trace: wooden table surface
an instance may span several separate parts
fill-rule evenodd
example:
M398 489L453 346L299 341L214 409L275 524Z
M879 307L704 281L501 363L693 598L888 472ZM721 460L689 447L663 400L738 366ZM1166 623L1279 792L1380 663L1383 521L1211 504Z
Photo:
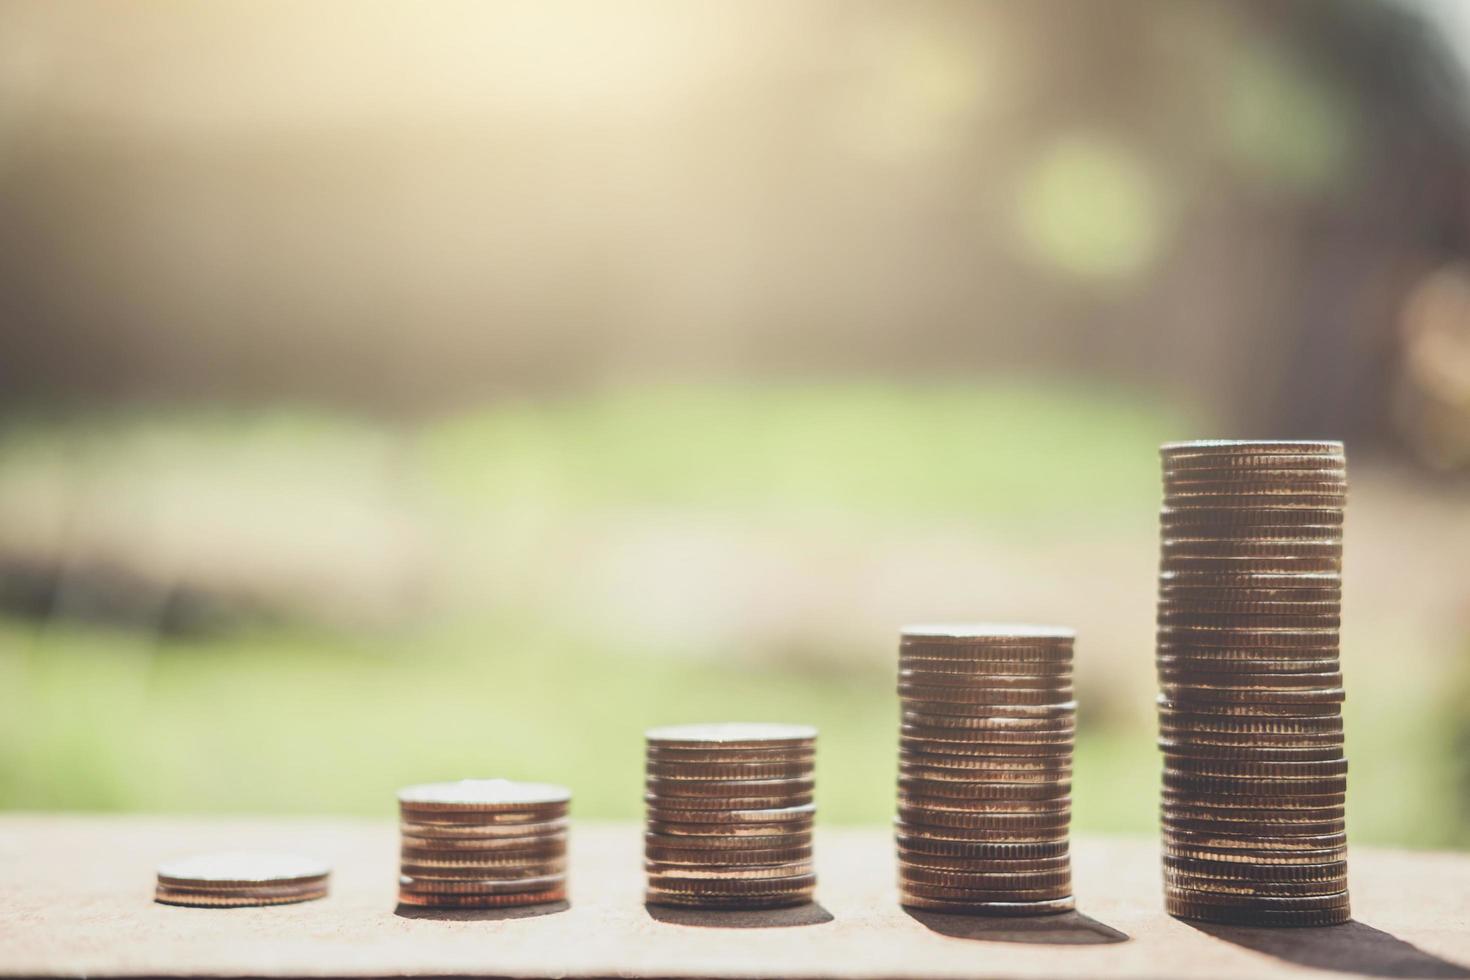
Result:
M1189 925L1162 913L1156 843L1148 839L1081 839L1073 845L1079 913L1022 921L905 912L897 905L891 842L886 829L818 829L818 904L793 910L752 913L707 913L651 909L641 903L640 827L579 823L572 833L571 903L561 907L491 912L441 912L395 908L397 828L389 823L330 820L14 816L0 816L0 974L11 976L322 976L976 977L1262 977L1322 975L1324 969L1394 977L1470 977L1470 855L1399 852L1354 848L1349 859L1356 922L1329 929L1275 930ZM167 907L152 902L153 868L162 858L241 847L305 852L333 862L333 890L326 900L291 906L228 910Z

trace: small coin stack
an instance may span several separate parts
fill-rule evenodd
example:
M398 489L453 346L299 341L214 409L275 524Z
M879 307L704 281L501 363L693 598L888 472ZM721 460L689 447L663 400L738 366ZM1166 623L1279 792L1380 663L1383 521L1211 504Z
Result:
M1344 696L1338 658L1342 539L1346 481L1344 448L1340 442L1200 441L1162 446L1164 498L1157 645L1161 750L1164 756L1162 820L1166 905L1170 914L1183 918L1252 925L1317 926L1348 922L1344 799L1347 773L1340 706Z
M163 904L220 908L288 904L323 898L328 892L329 867L317 860L296 855L248 852L220 852L165 862L158 867L155 900Z
M1073 909L1069 845L1071 762L1075 730L1072 672L1073 631L1063 628L982 624L971 626L916 626L902 630L898 689L902 709L897 834L901 902L907 907L983 915L1038 915Z
M815 728L780 724L731 723L663 727L647 731L646 780L647 824L645 838L646 900L651 904L717 909L753 909L796 905L811 902L815 884L812 851Z
M495 779L483 779L412 786L399 791L401 842L399 901L405 905L445 908L499 908L562 901L566 896L566 849L569 790L562 786Z

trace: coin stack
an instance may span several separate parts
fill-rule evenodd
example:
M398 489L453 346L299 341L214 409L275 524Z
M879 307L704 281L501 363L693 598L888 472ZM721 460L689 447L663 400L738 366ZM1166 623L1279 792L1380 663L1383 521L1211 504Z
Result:
M1168 444L1162 447L1164 495L1157 645L1161 750L1164 757L1162 820L1166 906L1172 916L1249 925L1316 926L1348 922L1344 801L1347 769L1340 709L1344 694L1338 659L1342 534L1346 485L1345 451L1341 442L1211 441Z
M323 898L328 892L329 867L315 859L287 854L244 852L221 852L190 857L163 863L157 869L155 900L162 904L220 908L287 904Z
M450 908L497 908L563 901L566 896L566 832L570 792L562 786L495 779L480 779L412 786L399 791L401 842L399 901L405 905Z
M817 730L803 725L731 723L664 727L646 731L646 786L647 822L645 838L646 899L650 904L716 909L756 909L810 903L815 885L812 856L814 746Z
M972 626L917 626L904 629L901 636L898 691L902 708L897 828L901 904L912 908L987 915L1037 915L1073 909L1069 846L1071 764L1075 727L1072 675L1073 631L1064 628L981 624Z

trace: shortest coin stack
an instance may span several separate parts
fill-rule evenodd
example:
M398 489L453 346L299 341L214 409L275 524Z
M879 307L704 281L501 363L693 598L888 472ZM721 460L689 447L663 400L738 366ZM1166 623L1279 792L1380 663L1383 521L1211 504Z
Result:
M566 896L566 835L570 791L558 785L485 779L411 786L399 792L401 827L401 862L398 900L405 905L450 908L496 908L562 901Z
M735 723L665 727L647 731L645 866L648 903L711 909L750 909L797 905L811 901L815 883L812 858L814 728L796 725Z
M220 908L287 904L323 898L328 892L329 867L314 859L295 855L251 852L220 852L164 862L157 868L156 902L173 905Z

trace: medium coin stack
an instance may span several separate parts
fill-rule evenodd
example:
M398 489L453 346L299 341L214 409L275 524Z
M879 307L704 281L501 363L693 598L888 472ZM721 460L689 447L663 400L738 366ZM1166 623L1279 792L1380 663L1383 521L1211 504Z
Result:
M250 852L221 852L190 857L162 863L157 869L155 900L163 904L220 908L288 904L326 897L330 868L316 859L294 855Z
M1072 680L1073 631L1064 628L981 624L972 626L915 626L902 630L898 689L902 710L897 828L901 904L913 908L988 915L1037 915L1073 909L1069 845L1071 765L1075 726Z
M811 901L815 884L812 856L814 746L817 730L803 725L731 723L664 727L646 731L646 786L647 822L645 838L646 900L651 904L717 909L755 909L803 904Z
M1162 447L1164 495L1157 644L1160 738L1164 759L1162 814L1164 879L1167 911L1182 918L1251 925L1320 926L1349 921L1344 804L1347 773L1340 708L1344 696L1338 658L1342 541L1346 480L1345 450L1340 442L1211 441L1168 444Z
M399 900L401 904L445 908L498 908L561 901L566 897L566 849L569 791L562 786L495 779L480 779L412 786L399 791L401 842Z

